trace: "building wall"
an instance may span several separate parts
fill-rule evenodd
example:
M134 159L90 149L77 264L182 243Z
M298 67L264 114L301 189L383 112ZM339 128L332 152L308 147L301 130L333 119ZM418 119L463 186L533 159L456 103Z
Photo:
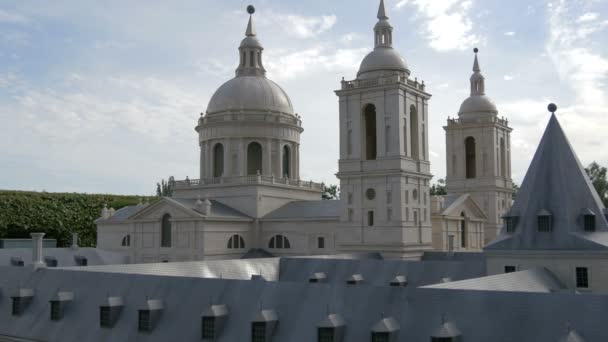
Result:
M268 221L263 221L261 225L262 229L261 247L274 254L279 256L288 255L304 255L327 254L334 254L338 251L337 236L339 232L338 225L339 220L335 220L320 220ZM268 248L271 238L279 234L285 236L290 242L291 248L287 249ZM324 248L318 248L318 237L324 238Z
M514 251L510 253L504 253L486 252L487 258L487 269L488 275L491 275L504 273L504 266L515 266L517 270L523 270L538 267L544 267L551 271L559 280L564 285L569 289L576 289L580 292L608 293L608 254L604 253L581 252L583 251L573 252L541 251L535 253L522 251ZM575 267L587 267L589 278L589 288L576 288L576 278Z

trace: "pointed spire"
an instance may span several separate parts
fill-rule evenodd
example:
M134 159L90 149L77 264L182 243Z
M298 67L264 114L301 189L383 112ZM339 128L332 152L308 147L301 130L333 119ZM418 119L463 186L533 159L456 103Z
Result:
M265 76L265 70L262 64L262 54L263 48L258 39L254 23L253 16L255 9L252 5L247 6L247 11L249 14L249 18L247 28L245 33L246 37L242 41L239 48L240 61L239 66L236 71L237 76Z
M256 36L256 32L252 16L255 11L255 8L251 5L250 5L247 7L247 11L250 15L245 35L250 37L251 36Z
M473 68L473 72L474 72L470 78L471 92L471 96L476 95L485 95L485 79L482 74L479 66L478 57L477 53L479 52L479 48L474 48L474 55L475 53Z
M477 54L479 50L477 49L479 48L474 48L475 58L474 56L474 61L473 70L475 73L479 73L481 71L479 66Z
M377 16L378 19L383 20L389 19L387 15L386 16L386 11L385 7L384 0L381 0L380 3Z

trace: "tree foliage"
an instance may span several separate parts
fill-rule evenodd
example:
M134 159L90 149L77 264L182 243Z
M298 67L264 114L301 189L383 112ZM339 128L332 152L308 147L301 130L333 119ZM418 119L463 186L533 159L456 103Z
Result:
M437 183L432 184L431 188L430 189L430 194L431 196L438 195L447 195L445 180L443 179L439 179L438 178Z
M608 206L608 187L607 172L607 168L600 165L594 161L585 169L589 177L599 196L603 202L605 206Z
M45 238L56 238L59 246L69 246L71 242L71 233L75 232L79 234L81 246L95 246L96 228L94 221L99 217L104 204L117 210L125 206L137 204L141 200L146 201L154 197L145 198L134 196L100 195L96 194L61 193L7 191L0 191L0 238L30 238L30 232L46 232Z
M331 185L327 186L324 184L322 184L322 199L327 200L335 200L339 198L339 193L340 191L338 186L334 184L335 185Z
M166 182L163 178L160 183L157 183L156 193L157 197L171 197L173 194L175 180L173 176L170 176Z

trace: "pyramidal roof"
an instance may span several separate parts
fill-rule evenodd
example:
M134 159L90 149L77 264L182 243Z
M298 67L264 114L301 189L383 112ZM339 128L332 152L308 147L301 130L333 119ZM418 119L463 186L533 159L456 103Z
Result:
M604 215L604 206L554 114L552 114L513 206L506 216L517 216L517 224L513 233L508 233L504 227L496 240L486 246L485 250L608 250L608 224ZM547 212L551 215L552 230L548 232L538 232L538 214ZM584 232L583 215L590 211L594 213L596 223L594 232Z

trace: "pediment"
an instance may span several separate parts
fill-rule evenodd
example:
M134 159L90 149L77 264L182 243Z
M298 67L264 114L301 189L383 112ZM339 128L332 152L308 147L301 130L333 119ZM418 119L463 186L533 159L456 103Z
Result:
M464 212L466 217L472 218L483 219L487 219L486 215L480 207L475 201L469 194L463 194L451 203L441 214L445 216L450 216L454 217L459 216Z
M199 219L203 218L203 215L174 201L169 198L163 198L158 201L150 205L133 216L128 220L161 220L164 215L168 214L175 219Z

